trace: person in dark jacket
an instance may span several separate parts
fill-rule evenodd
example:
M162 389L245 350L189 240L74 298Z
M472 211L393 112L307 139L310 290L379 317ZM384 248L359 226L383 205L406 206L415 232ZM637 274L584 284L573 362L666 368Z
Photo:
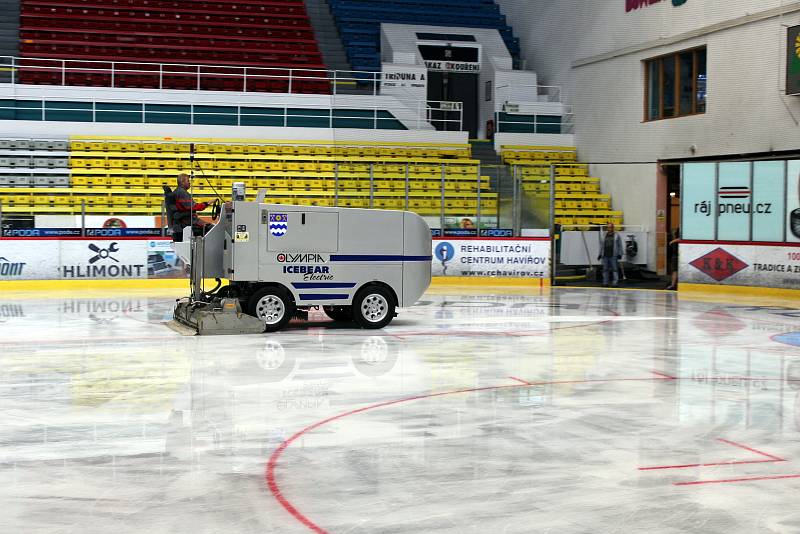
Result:
M612 287L618 287L619 265L618 263L622 256L623 250L621 236L615 232L615 227L613 223L608 223L606 227L606 232L601 245L600 255L597 260L602 261L603 273L603 287L609 287L609 278L612 278Z
M192 196L189 192L191 185L191 179L189 175L183 173L177 176L177 187L173 193L175 202L175 211L173 217L172 231L173 241L183 241L183 230L188 226L192 226L194 235L203 235L206 224L197 217L197 213L208 208L209 203L203 202L195 203Z
M668 266L671 276L671 284L665 289L670 290L676 290L678 282L679 258L680 230L681 229L677 228L674 231L672 240L668 244L668 250L667 254L668 262Z

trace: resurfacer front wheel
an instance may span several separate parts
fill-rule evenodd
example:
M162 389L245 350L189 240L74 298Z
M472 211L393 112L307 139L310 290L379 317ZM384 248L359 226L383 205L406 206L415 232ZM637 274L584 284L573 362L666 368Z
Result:
M289 293L284 289L280 287L266 287L254 293L249 302L250 314L260 319L265 325L265 332L274 332L286 325L294 314L294 304Z
M377 329L382 328L388 324L394 317L395 313L395 307L394 300L390 292L381 286L373 285L364 288L357 294L353 302L353 317L356 323L363 328L370 329Z

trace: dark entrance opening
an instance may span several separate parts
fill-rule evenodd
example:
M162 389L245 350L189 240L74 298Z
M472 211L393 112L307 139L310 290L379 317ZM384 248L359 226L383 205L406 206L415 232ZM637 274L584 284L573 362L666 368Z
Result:
M674 164L664 164L663 168L667 178L667 196L668 194L667 204L668 208L666 213L667 221L666 229L668 234L671 235L679 228L681 220L680 205L681 192L680 165Z
M479 76L474 74L428 71L428 101L440 101L461 102L463 111L463 130L468 132L471 139L477 138L478 122L478 98ZM433 111L432 116L432 123L437 130L450 131L457 131L461 130L458 120L458 111Z
M459 114L458 110L438 109L439 104L430 104L433 109L431 121L436 130L453 131L467 130L471 139L477 138L478 122L480 55L479 49L473 46L450 43L446 44L421 44L417 47L428 68L428 90L427 97L429 101L461 102L463 124L459 123ZM474 37L466 36L464 40L474 41Z

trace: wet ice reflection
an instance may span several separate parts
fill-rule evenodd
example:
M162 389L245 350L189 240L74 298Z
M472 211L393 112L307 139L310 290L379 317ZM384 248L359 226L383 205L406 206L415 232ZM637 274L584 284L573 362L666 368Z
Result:
M523 294L429 294L382 331L361 331L316 315L277 334L233 337L182 337L163 327L174 299L164 297L16 299L0 302L0 532L35 532L302 532L310 530L280 506L265 481L266 461L283 442L313 424L281 453L274 470L278 491L309 519L328 532L640 532L792 532L797 523L791 496L800 480L778 477L796 473L800 365L792 332L800 331L800 305L761 307L687 301L665 293L556 290ZM675 485L696 480L758 478L762 481L691 487ZM727 462L731 465L641 471L641 467ZM787 461L750 463L760 455L720 440L732 441Z

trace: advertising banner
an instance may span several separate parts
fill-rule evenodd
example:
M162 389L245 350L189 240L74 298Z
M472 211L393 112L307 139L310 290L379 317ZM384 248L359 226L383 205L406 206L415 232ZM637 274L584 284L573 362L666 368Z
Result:
M68 239L62 240L40 239L0 239L0 280L35 280L72 279L79 280L102 279L139 279L173 277L180 278L185 277L185 268L173 251L171 241L163 239L153 240L123 239Z
M800 247L777 246L766 246L762 244L739 244L735 245L719 243L705 244L684 243L680 245L679 258L679 281L686 283L800 289Z
M59 250L56 242L48 241L37 241L38 246L31 246L32 242L19 240L1 240L0 245L0 280L21 280L54 279L59 277Z
M187 268L174 252L170 239L68 239L62 240L44 239L0 239L0 280L51 280L55 279L76 280L111 279L182 278L187 277ZM550 241L546 238L445 238L434 239L432 246L432 275L437 276L464 276L519 277L542 279L549 277Z
M147 240L147 260L148 278L188 278L188 266L181 260L173 249L172 242L169 240L160 239L162 240Z
M432 276L480 276L549 278L550 243L549 239L526 239L522 238L506 239L449 239L445 238L432 240L433 252Z
M147 278L147 263L146 242L139 240L71 240L60 242L61 257L60 278L65 279L122 279Z
M786 91L786 95L800 95L800 25L788 28L787 35L787 62Z
M787 162L786 181L786 215L786 241L795 243L800 242L800 160L791 160Z
M681 199L682 207L681 211L682 221L683 237L687 239L710 240L715 238L717 209L715 192L716 168L713 163L693 163L684 165L683 170L683 181Z
M792 242L800 242L800 160L777 160L769 161L710 163L688 163L683 165L683 180L681 202L682 232L684 239L697 240Z

